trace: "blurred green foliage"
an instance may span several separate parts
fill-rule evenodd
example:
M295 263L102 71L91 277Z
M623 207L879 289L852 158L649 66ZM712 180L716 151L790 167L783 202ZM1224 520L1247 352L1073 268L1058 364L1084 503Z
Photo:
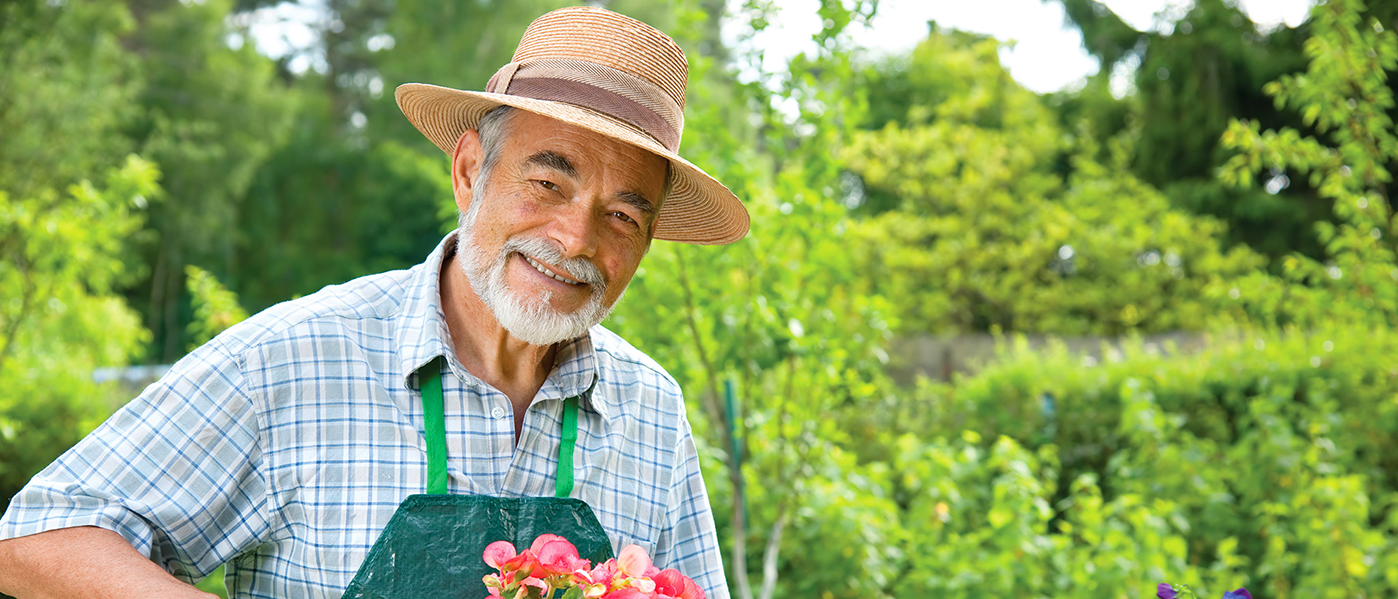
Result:
M1025 331L1070 334L1202 330L1212 311L1201 291L1214 280L1231 279L1262 266L1263 260L1245 247L1223 248L1224 226L1215 219L1178 209L1157 189L1130 174L1128 149L1115 138L1106 149L1083 129L1071 137L1040 98L1016 84L998 63L998 41L936 31L910 54L875 69L870 97L883 97L878 129L857 132L842 151L846 164L866 185L867 208L878 214L859 225L858 259L874 292L890 298L906 332ZM1069 167L1066 178L1057 172L1061 160Z
M230 291L207 271L198 267L192 265L185 267L192 299L196 319L189 325L196 344L189 349L191 351L233 325L245 319L249 316L239 303L236 295Z
M1337 320L1391 328L1398 320L1398 263L1392 239L1398 234L1386 189L1393 176L1388 165L1398 158L1398 138L1393 129L1394 94L1387 75L1398 66L1398 36L1376 19L1363 17L1358 0L1335 0L1318 8L1314 35L1304 46L1310 61L1307 71L1283 77L1265 87L1278 106L1301 114L1304 124L1319 134L1311 136L1289 127L1261 132L1258 122L1233 121L1221 140L1236 153L1220 172L1220 180L1239 187L1250 187L1261 169L1286 170L1305 177L1319 195L1333 203L1333 222L1321 222L1317 228L1319 242L1324 244L1323 260L1296 253L1285 258L1280 276L1255 272L1228 290L1228 295L1249 320L1284 326L1312 328Z
M665 364L702 408L711 469L713 490L716 519L733 541L726 556L736 597L771 596L778 579L774 569L785 547L781 542L786 526L802 518L810 486L824 484L819 473L837 471L828 464L840 454L833 441L842 435L838 422L820 418L820 413L860 403L883 389L881 347L889 332L880 299L860 293L858 267L847 257L852 223L837 194L842 173L836 150L862 108L859 97L845 94L838 83L852 76L855 67L847 53L829 50L797 61L788 71L759 85L723 81L710 62L691 64L691 78L715 83L691 86L686 127L715 134L687 138L685 152L745 199L756 226L743 241L716 249L661 243L653 248L626 299L608 325ZM844 47L844 27L871 14L872 5L824 2L820 13L828 20L819 45L828 49ZM747 123L732 123L732 104L755 106L755 118ZM794 116L776 109L781 99L796 100L800 111ZM766 12L755 6L744 15L759 28ZM724 383L732 384L736 409L730 410L723 397ZM704 31L703 20L677 31ZM713 17L692 10L687 17L706 20ZM694 37L679 37L682 44L694 43Z
M1304 68L1305 58L1299 50L1310 25L1262 31L1230 0L1197 0L1173 23L1159 30L1137 32L1095 0L1060 0L1070 19L1084 31L1086 49L1102 61L1102 69L1078 92L1060 92L1052 97L1066 125L1084 121L1096 138L1128 137L1132 151L1128 166L1131 173L1161 190L1177 208L1221 218L1230 225L1224 237L1231 243L1242 243L1273 258L1295 251L1317 256L1320 251L1311 223L1329 216L1328 206L1303 184L1267 191L1226 186L1216 179L1215 172L1230 153L1218 141L1231 118L1248 118L1273 127L1298 124L1299 119L1275 108L1261 87L1281 75ZM1134 68L1134 74L1122 78L1135 92L1117 99L1112 92L1112 73L1117 68Z
M0 499L6 505L27 479L83 436L120 404L110 386L93 382L94 368L126 365L147 336L138 317L113 290L126 273L121 258L121 245L142 226L141 206L156 192L157 170L150 164L133 156L119 169L113 169L99 186L85 180L62 191L40 188L18 199L0 190L0 302L0 436Z
M157 166L127 153L132 147L117 134L134 94L126 79L134 65L118 41L133 25L123 9L97 4L75 6L61 13L25 3L0 5L0 52L7 64L0 72L0 249L0 505L7 505L11 496L34 474L107 416L120 403L112 386L93 382L94 368L128 364L149 337L139 319L118 292L141 272L129 262L128 242L143 235L146 208L160 197Z
M162 166L165 200L151 207L151 235L137 244L150 275L127 291L131 302L146 311L146 323L155 335L150 358L168 363L180 357L188 345L185 336L191 316L185 278L185 265L204 264L226 273L239 229L238 207L244 200L254 176L286 134L290 119L288 89L277 79L274 65L259 55L250 43L236 49L227 45L225 20L232 3L228 0L207 0L196 3L173 0L135 0L127 5L139 24L136 34L124 39L129 53L139 59L136 75L139 108L123 129L144 156Z
M1249 588L1258 597L1391 596L1398 587L1393 505L1398 496L1393 444L1398 423L1398 369L1391 332L1340 326L1325 334L1277 333L1217 338L1208 351L1186 357L1136 343L1102 364L1091 365L1060 348L1032 353L1023 345L1009 347L998 363L957 384L924 383L913 400L864 423L871 433L890 439L892 479L883 493L895 499L888 536L906 535L909 583L934 594L1081 597L1147 596L1142 591L1159 581L1190 581L1211 589ZM964 430L966 436L928 439L923 432ZM901 585L894 584L891 596L903 596Z
M735 19L742 39L780 18L770 1L605 2L673 34L691 59L684 153L748 201L753 233L725 248L656 243L609 325L666 366L687 392L735 597L1143 597L1164 580L1215 590L1248 586L1260 597L1390 597L1397 591L1398 367L1398 262L1387 188L1398 142L1393 135L1394 6L1330 0L1303 26L1262 31L1225 0L1198 0L1171 28L1139 33L1094 0L1059 0L1104 68L1080 88L1040 97L1019 87L999 64L997 41L937 28L908 55L867 59L848 33L877 13L877 0L821 0L815 48L772 72L746 46L724 47L721 18ZM102 418L121 399L89 376L94 367L174 359L252 311L359 275L417 264L455 221L445 158L399 115L390 92L407 80L478 89L506 61L528 21L563 1L326 0L315 44L272 61L254 50L247 11L277 5L267 0L24 1L0 5L0 338L0 500ZM883 373L894 335L1008 333L1004 352L979 374L900 388ZM1170 331L1214 331L1206 349L1192 355L1135 341L1092 361L1060 347L1031 352L1015 333L1130 335ZM1113 94L1108 73L1139 61L1130 91ZM221 593L216 575L200 587Z

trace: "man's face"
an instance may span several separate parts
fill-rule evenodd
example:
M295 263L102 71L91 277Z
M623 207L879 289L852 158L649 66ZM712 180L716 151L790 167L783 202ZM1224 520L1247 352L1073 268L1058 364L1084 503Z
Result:
M577 337L606 317L623 293L648 248L663 189L667 163L663 158L587 130L523 111L514 111L506 128L498 160L483 180L480 176L480 146L470 131L457 151L452 174L458 205L463 212L458 259L472 287L505 328L517 337L535 345L546 345Z

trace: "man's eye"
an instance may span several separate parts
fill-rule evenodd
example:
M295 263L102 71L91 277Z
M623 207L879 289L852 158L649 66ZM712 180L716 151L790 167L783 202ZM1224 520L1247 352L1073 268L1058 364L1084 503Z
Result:
M631 223L635 223L636 221L630 217L630 216L623 212L618 211L613 213L616 217L620 219L624 222Z
M561 191L561 188L553 182L545 180L536 180L535 183L549 190L554 191Z

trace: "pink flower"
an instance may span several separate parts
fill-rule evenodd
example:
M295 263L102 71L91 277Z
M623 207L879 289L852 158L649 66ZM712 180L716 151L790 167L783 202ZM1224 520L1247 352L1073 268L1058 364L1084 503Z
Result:
M636 589L646 594L648 597L655 592L656 584L652 579L643 577L641 578L631 578L627 580L627 584Z
M503 564L516 557L516 551L512 544L504 540L491 543L485 549L483 555L484 560L488 565L497 570L501 568Z
M530 551L525 551L503 563L499 568L502 572L509 573L513 573L515 577L520 579L529 577L535 571L541 567L534 553Z
M550 534L542 534L537 537L530 546L529 551L539 554L544 545L556 541L562 541L567 544L566 539L558 535Z
M642 547L633 544L623 548L617 559L617 570L628 577L645 577L651 574L650 570L654 568L650 558Z
M611 559L593 568L588 577L591 582L602 585L609 588L617 574L617 567L615 559Z
M544 535L535 541L531 549L537 556L543 576L556 576L567 575L582 571L587 571L591 566L590 562L580 558L576 549L571 543L561 537L554 535ZM554 537L545 541L544 537Z
M589 561L581 558L575 546L559 535L545 534L536 538L529 549L517 553L509 542L499 541L490 544L483 552L483 561L500 572L482 577L491 595L483 599L526 599L531 596L551 596L554 592L576 588L583 599L705 599L705 594L692 580L674 569L660 570L640 546L630 545L622 549L618 558L608 560L593 568Z
M670 597L679 597L684 588L681 579L684 576L676 570L672 569L665 569L652 578L656 584L655 590L665 596Z
M652 577L656 584L655 590L664 596L679 599L706 599L702 590L690 579L674 569L664 569Z

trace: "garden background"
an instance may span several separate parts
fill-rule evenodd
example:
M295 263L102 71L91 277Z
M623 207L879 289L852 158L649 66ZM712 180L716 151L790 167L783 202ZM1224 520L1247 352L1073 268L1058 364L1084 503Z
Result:
M1260 28L1226 0L1198 0L1169 28L1138 32L1094 0L1058 0L1103 68L1077 89L1041 95L1020 87L999 64L997 40L935 27L912 52L880 57L853 45L848 30L874 16L878 0L822 0L816 47L775 70L720 33L724 13L758 32L779 16L769 0L615 0L598 3L653 23L681 43L691 67L684 152L748 201L753 232L731 247L690 247L658 241L609 325L666 366L686 390L735 598L1032 597L1148 597L1158 581L1191 582L1214 594L1243 585L1266 598L1398 597L1398 234L1387 189L1398 152L1392 117L1398 4L1327 0L1299 27ZM410 80L477 89L509 55L528 21L563 1L326 0L307 67L260 55L248 39L249 13L276 0L12 0L0 4L0 507L34 474L135 392L99 373L134 364L166 364L251 312L355 276L419 263L455 221L444 157L400 116L391 89ZM894 380L909 340L989 333L1002 343L995 358L955 376ZM1030 346L1022 336L1103 339L1091 356L1054 343ZM1123 60L1139 64L1128 93L1114 95L1108 75ZM1198 340L1186 347L1148 341L1165 333Z

